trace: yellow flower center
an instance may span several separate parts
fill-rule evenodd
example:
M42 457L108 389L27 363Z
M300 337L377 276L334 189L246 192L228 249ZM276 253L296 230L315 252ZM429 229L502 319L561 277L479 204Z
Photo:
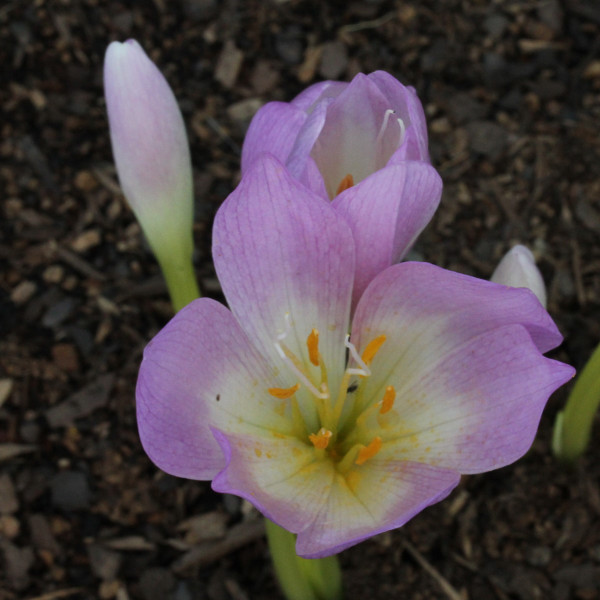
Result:
M296 384L287 388L269 388L268 392L271 396L290 404L294 429L302 441L313 446L318 457L331 459L340 473L346 474L357 466L361 466L378 454L383 444L381 430L394 423L398 416L393 409L396 393L395 388L389 384L385 389L382 398L376 401L371 398L364 398L364 379L372 375L370 366L387 339L385 335L379 335L368 342L360 355L347 336L345 341L348 357L348 363L343 375L337 395L333 399L329 387L326 365L319 349L319 331L313 328L305 341L309 363L319 369L320 377L315 377L315 372L291 351L284 342L288 332L279 336L275 345L280 357L299 380ZM310 430L300 411L296 394L303 387L313 396L320 423L317 430Z

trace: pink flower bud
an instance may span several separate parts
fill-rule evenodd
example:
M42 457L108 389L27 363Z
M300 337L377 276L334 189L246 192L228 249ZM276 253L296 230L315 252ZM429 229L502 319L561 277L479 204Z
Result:
M159 261L167 253L189 261L192 251L193 194L190 153L184 123L174 95L164 77L135 40L129 40L123 43L112 42L107 49L104 66L104 84L113 152L122 189Z

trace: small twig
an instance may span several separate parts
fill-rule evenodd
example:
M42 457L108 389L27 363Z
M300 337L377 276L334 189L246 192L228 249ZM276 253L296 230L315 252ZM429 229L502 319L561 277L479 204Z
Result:
M403 540L403 544L406 549L426 572L434 578L450 600L464 600L463 595L458 592L425 558L411 543L406 540Z
M87 262L68 249L58 246L56 249L56 253L58 258L83 275L92 279L95 279L99 281L103 281L106 279L105 275L98 271Z
M92 170L98 181L111 193L116 196L122 196L123 194L121 188L113 177L107 172L107 168L93 167Z
M352 33L363 30L376 28L381 26L395 18L397 15L397 11L391 11L376 19L349 24L341 27L338 32L339 34Z
M59 598L64 598L84 591L84 588L77 587L79 588L70 588L46 593L42 595L31 598L28 600L53 600Z
M264 524L262 520L238 524L240 525L233 526L224 539L218 542L207 542L197 546L173 563L172 569L176 574L194 567L203 567L208 565L264 535Z

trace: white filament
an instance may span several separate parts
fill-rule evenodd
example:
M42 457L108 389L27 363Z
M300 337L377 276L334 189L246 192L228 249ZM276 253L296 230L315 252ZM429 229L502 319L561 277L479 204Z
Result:
M376 138L376 144L381 142L386 131L389 121L390 115L395 114L395 111L392 109L387 109L384 114L384 117L380 129ZM400 128L400 137L398 142L397 147L400 147L404 141L406 130L404 122L401 118L396 118L397 121Z
M349 350L350 354L353 359L361 368L347 368L346 373L353 375L370 376L371 372L369 368L359 355L355 347L349 340L350 336L347 334L344 342L345 346Z
M325 400L330 397L328 392L320 392L309 379L294 363L286 354L281 344L277 342L274 344L278 354L290 369L315 397Z
M273 343L278 354L289 368L308 389L316 397L324 400L329 399L330 396L328 391L319 391L302 370L298 368L294 362L286 353L281 342L287 337L291 330L292 326L292 320L290 314L286 312L285 317L285 330L281 333L277 335L277 341Z

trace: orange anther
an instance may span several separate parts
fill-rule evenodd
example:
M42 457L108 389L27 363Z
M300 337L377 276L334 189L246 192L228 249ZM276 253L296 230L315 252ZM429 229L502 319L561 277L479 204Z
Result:
M293 396L300 387L299 382L297 384L289 388L270 388L267 390L269 394L279 399L285 400Z
M309 358L312 364L319 367L319 352L318 347L319 337L319 333L317 329L312 329L311 333L308 336L306 344L307 344L309 354Z
M338 187L336 192L336 196L348 189L354 185L353 177L351 174L347 174L341 181Z
M383 344L386 340L386 335L380 335L369 342L366 347L362 355L362 359L366 365L370 365L373 359Z
M330 439L332 435L332 432L322 427L316 434L310 434L309 437L310 440L317 449L326 449L328 445Z
M355 464L360 465L364 464L368 460L376 455L380 450L382 446L382 439L377 435L369 444L368 446L361 448L355 461Z
M384 414L388 412L392 409L396 395L395 388L391 385L386 387L380 410L380 414Z

